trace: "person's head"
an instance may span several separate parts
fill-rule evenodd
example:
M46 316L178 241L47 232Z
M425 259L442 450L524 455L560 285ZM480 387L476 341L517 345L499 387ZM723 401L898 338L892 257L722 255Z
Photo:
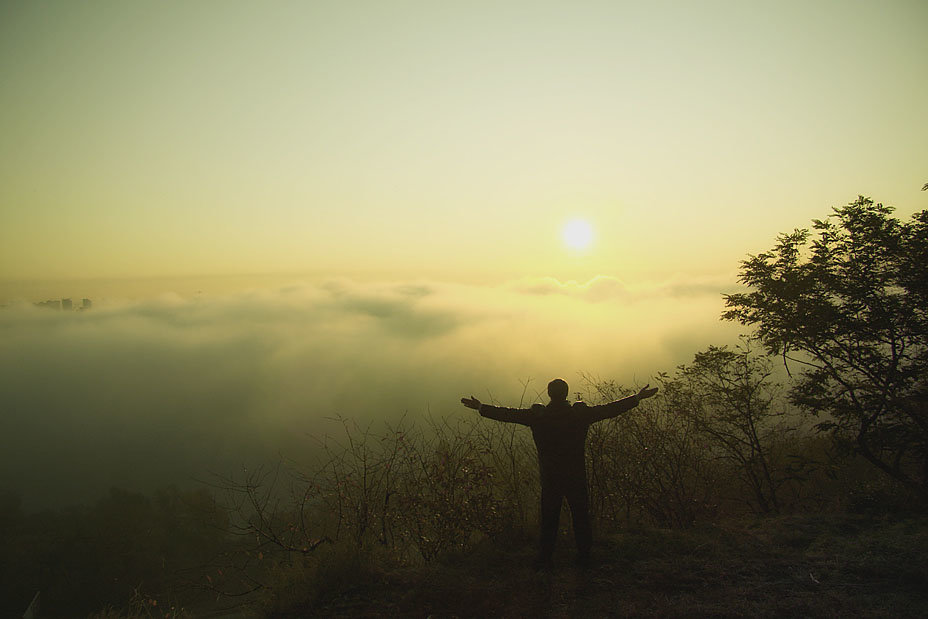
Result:
M562 401L567 399L569 388L565 380L558 378L549 382L547 389L551 401Z

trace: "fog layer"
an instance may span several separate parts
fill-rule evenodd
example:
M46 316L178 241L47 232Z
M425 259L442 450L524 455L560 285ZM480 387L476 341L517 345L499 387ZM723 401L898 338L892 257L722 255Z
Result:
M167 296L129 303L99 303L89 312L63 312L22 304L0 309L0 485L20 492L28 509L92 499L112 484L143 490L170 483L184 484L213 472L227 474L282 455L298 459L310 454L317 438L338 430L330 418L338 415L373 422L430 414L437 417L474 414L458 404L462 394L516 405L528 379L532 399L552 376L564 377L576 392L582 390L580 373L643 385L658 371L668 371L710 343L726 343L737 330L719 322L722 284L701 283L630 290L615 278L601 277L581 285L536 278L488 288L428 282L364 283L336 280L317 285L212 297Z

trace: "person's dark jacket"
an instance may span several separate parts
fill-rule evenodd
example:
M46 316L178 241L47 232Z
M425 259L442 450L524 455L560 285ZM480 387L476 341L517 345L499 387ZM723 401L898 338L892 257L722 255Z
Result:
M553 401L546 405L536 404L527 409L508 408L482 404L478 410L481 416L499 421L522 424L531 428L538 455L542 484L561 486L586 479L584 454L585 442L590 425L598 421L617 416L637 406L639 402L638 396L633 395L604 405L590 406L582 402L571 403L566 400Z

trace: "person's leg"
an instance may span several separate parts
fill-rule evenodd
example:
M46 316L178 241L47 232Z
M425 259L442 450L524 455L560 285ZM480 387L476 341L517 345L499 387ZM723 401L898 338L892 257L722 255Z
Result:
M541 496L541 527L538 557L536 563L540 566L545 566L551 563L559 524L559 519L562 501L562 493L550 486L543 485Z
M584 479L583 482L572 486L567 494L567 498L571 512L575 540L578 552L578 563L582 565L589 565L592 542L592 529L589 508L589 501L586 483Z

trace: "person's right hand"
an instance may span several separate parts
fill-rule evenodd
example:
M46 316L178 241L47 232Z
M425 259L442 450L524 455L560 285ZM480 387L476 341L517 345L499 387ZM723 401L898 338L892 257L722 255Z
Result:
M478 411L482 403L478 400L472 396L469 398L462 398L461 401L462 404L467 407Z

